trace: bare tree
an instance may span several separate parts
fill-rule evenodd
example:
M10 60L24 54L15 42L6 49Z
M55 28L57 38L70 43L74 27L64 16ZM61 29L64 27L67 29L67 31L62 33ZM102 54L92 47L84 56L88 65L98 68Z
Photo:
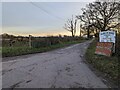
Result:
M82 9L83 13L82 15L79 15L76 17L85 23L83 24L88 26L88 32L89 34L89 30L90 26L91 26L101 31L105 31L110 29L113 28L117 27L120 23L117 22L118 15L120 7L120 3L118 2L107 2L101 1L103 2L98 2L90 3L86 6L87 7ZM117 23L112 23L115 22Z
M90 15L88 10L86 8L82 8L82 13L83 11L82 15L80 15L76 16L78 20L79 18L81 22L82 20L84 28L88 29L87 30L87 35L89 39L90 34L89 36L90 32L90 29L92 21L91 19L91 15Z
M75 38L76 31L77 19L74 20L72 15L72 19L68 19L66 23L65 24L64 28L69 31L71 32L73 38L74 36Z
M82 24L80 24L80 36L81 38L81 34Z

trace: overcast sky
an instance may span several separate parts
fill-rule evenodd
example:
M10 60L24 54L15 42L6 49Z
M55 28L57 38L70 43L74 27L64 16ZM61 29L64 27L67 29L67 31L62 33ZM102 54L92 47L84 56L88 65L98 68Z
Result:
M71 18L73 14L74 16L82 13L81 10L81 8L84 8L88 2L36 2L32 3L28 2L3 2L2 5L2 19L3 33L7 33L17 35L27 35L31 34L35 36L40 36L53 35L64 34L68 35L71 33L67 31L63 28L63 27L67 19Z

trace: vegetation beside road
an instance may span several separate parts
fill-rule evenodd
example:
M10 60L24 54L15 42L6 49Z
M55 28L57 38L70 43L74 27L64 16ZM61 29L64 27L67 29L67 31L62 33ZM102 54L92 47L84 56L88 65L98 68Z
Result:
M75 40L63 42L60 43L47 46L37 47L33 47L31 48L27 46L28 47L19 47L21 46L17 47L3 47L2 50L2 57L8 57L22 55L30 54L35 53L39 53L48 51L63 47L74 44L80 43L86 41L86 39L80 38L79 40Z
M119 70L120 70L119 64L118 62L118 58L120 55L120 51L119 53L120 47L120 35L117 36L117 37L116 52L113 56L109 57L101 55L97 55L95 54L96 44L98 40L96 39L91 43L86 52L86 59L88 62L89 63L95 68L103 73L104 76L111 81L116 85L118 85L120 80L119 76L120 72Z

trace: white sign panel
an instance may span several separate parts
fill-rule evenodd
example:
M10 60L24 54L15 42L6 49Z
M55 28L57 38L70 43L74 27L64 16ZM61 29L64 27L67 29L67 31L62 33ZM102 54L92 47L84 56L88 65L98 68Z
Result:
M115 39L116 35L115 31L103 31L99 33L99 42L111 42L115 43Z

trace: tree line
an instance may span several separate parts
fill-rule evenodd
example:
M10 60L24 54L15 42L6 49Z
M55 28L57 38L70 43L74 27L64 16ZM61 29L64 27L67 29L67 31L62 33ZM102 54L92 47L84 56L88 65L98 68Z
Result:
M88 39L90 36L90 32L92 31L95 33L96 37L97 35L100 31L104 31L111 30L115 28L119 29L120 31L120 23L118 21L120 17L120 1L118 2L109 2L103 1L99 2L95 2L87 4L86 7L81 9L82 10L82 14L80 15L76 15L74 19L72 15L72 17L70 20L69 18L65 24L64 28L69 31L71 32L73 38L74 36L75 38L76 32L76 26L79 20L80 26L79 24L80 28L79 26L80 30L80 37L81 35L81 29L84 29L82 30L87 31L87 35Z

